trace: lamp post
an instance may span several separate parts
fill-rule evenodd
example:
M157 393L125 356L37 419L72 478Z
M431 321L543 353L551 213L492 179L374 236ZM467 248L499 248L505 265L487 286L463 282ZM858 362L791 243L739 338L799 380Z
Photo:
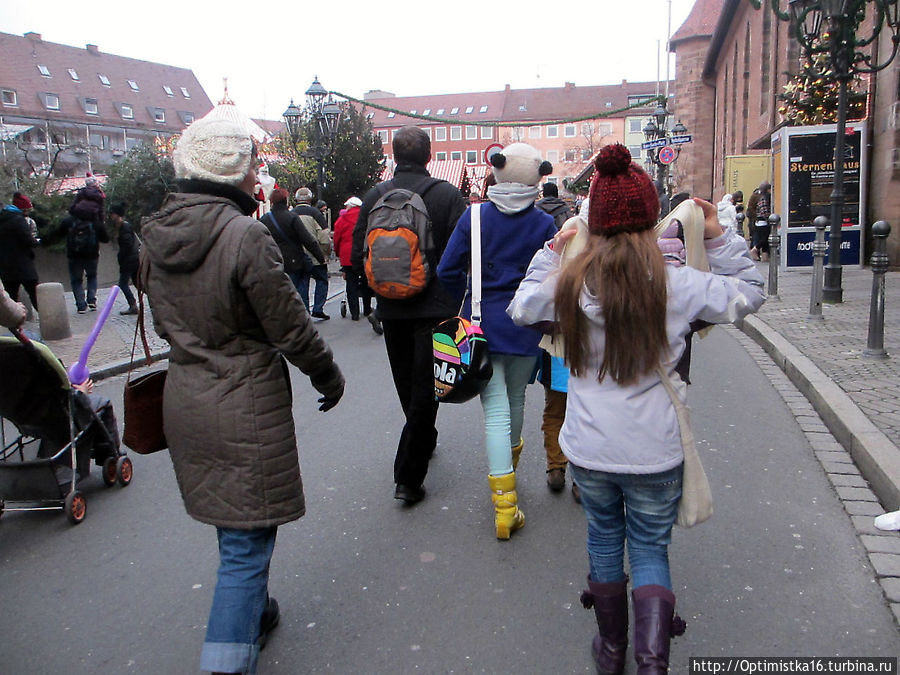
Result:
M325 161L330 153L332 144L337 133L343 113L341 106L333 100L332 96L321 84L316 76L313 82L305 93L307 105L302 109L297 106L292 99L283 116L289 137L295 148L300 141L304 128L310 120L314 122L309 131L309 147L304 156L314 158L317 164L317 180L315 194L318 199L322 199L322 192L326 186L325 171Z
M668 176L669 165L676 161L681 152L681 144L691 140L687 128L679 121L669 130L670 115L667 109L665 101L661 101L656 108L642 130L646 141L640 146L647 151L647 161L648 168L656 166L650 172L654 179L660 182L667 195L669 191Z
M830 196L830 226L828 248L828 261L825 267L823 301L831 303L842 303L842 270L840 254L844 202L845 198L843 185L848 83L857 75L874 73L887 67L896 56L900 42L900 0L788 0L789 12L780 10L780 0L769 0L774 12L779 19L793 22L796 37L804 53L810 57L819 54L825 55L838 84L838 102L836 116L833 189ZM880 61L877 51L878 39L885 28L890 32L891 43L890 54ZM860 36L859 31L868 14L872 17L872 23L866 34Z

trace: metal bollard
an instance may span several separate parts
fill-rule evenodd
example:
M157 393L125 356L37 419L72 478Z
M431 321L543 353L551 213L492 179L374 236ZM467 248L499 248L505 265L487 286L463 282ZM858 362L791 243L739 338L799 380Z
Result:
M867 357L878 359L885 359L889 356L884 349L885 279L885 274L888 268L889 260L886 250L886 243L892 227L884 220L873 223L872 230L874 244L871 259L873 279L868 330L867 346L863 353Z
M744 233L744 228L743 226L745 218L745 214L742 212L736 214L737 230L738 235L742 238L746 240Z
M824 260L826 255L827 247L824 236L830 220L825 216L818 216L813 221L816 231L815 239L812 248L814 258L810 305L808 319L823 320L822 311L822 302L824 278Z
M780 263L780 234L779 229L781 218L778 214L771 214L768 218L768 222L770 226L769 245L769 259L767 295L778 297L778 267Z

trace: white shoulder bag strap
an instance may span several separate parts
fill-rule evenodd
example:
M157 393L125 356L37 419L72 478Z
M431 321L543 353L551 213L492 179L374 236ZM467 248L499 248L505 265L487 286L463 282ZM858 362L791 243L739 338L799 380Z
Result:
M482 204L474 204L471 208L471 289L472 306L471 323L476 326L480 326L481 320L481 279L482 275L481 260L481 225L480 220Z

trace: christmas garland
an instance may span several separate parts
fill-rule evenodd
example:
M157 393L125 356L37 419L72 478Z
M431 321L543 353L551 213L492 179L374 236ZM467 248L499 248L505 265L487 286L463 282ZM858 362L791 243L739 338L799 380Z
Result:
M611 117L638 108L646 108L655 103L665 103L665 96L652 96L642 101L625 107L610 111L593 113L569 118L544 121L495 122L489 121L479 121L472 124L476 126L486 127L509 128L529 126L549 126ZM465 124L467 120L449 118L420 114L402 110L360 99L337 92L330 92L328 94L341 98L369 107L403 116L427 121L450 124Z

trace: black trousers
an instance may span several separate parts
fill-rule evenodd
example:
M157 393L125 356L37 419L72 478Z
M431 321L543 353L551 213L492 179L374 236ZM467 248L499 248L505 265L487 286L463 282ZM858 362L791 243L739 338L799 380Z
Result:
M395 386L406 420L401 433L394 464L394 482L412 486L421 486L427 473L428 464L436 445L438 432L435 425L438 406L434 393L433 351L431 329L443 319L435 318L417 318L413 319L382 319L386 349Z
M7 292L12 299L17 302L19 301L18 292L20 286L24 288L29 298L34 309L38 310L36 291L38 283L38 279L28 280L20 280L3 277L2 282Z

